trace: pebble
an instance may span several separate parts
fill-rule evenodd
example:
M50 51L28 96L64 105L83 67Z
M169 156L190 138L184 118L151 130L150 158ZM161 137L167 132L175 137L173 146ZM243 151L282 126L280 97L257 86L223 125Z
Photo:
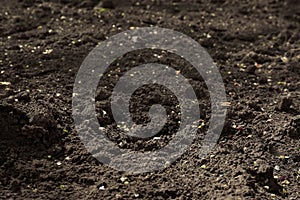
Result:
M123 182L127 180L127 179L128 178L123 176L119 179Z
M100 190L105 190L105 187L104 186L100 186L99 189Z
M269 186L264 186L265 189L269 190Z
M11 85L11 83L9 82L0 82L0 85Z
M206 164L200 166L201 169L206 169L208 167L205 165Z
M291 183L287 180L284 180L282 183L282 184L289 185Z

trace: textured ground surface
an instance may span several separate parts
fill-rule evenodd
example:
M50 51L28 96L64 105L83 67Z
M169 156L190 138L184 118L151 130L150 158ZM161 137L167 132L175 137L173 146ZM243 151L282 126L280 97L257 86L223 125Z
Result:
M103 199L107 198L142 199L205 199L300 199L300 67L300 27L299 2L272 0L240 1L236 0L208 1L201 0L185 2L180 0L127 1L111 3L107 1L87 0L82 1L60 0L45 1L41 0L1 0L0 5L0 185L0 197L7 199L41 198L46 199ZM218 143L210 155L203 159L198 158L197 152L201 146L197 139L187 153L165 170L141 175L130 175L116 171L101 164L88 153L80 141L72 123L71 108L73 82L77 71L86 55L100 42L115 34L139 26L156 26L174 29L191 37L207 49L219 68L224 80L228 102L228 113L225 127ZM161 133L162 141L137 141L120 134L115 130L109 107L108 98L111 92L111 84L126 68L116 68L118 62L123 66L129 66L132 61L138 64L156 61L172 66L187 76L199 96L201 119L205 123L209 118L209 98L203 81L191 71L184 69L188 64L172 55L161 52L132 52L114 64L108 73L104 82L99 85L99 94L96 99L99 122L110 130L108 136L123 148L131 148L137 150L150 150L162 146L169 141L172 131L176 130L178 117L176 107L177 100L171 97L168 91L155 95L160 87L141 88L133 98L132 110L136 121L147 122L146 108L134 106L142 102L146 106L152 103L163 102L168 111L174 111L168 125ZM207 123L199 131L199 140L207 128ZM162 54L162 59L157 58L154 54Z

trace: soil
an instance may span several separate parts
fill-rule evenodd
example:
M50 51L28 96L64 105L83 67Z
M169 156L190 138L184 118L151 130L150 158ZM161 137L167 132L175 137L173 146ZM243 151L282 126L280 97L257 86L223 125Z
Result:
M261 0L251 1L229 0L196 0L186 1L180 0L154 1L68 0L2 0L0 8L0 137L0 198L9 199L206 199L300 199L300 193L300 40L300 9L298 0ZM221 72L226 89L228 111L225 126L217 145L207 157L199 159L198 152L201 147L201 139L209 124L205 123L210 119L210 101L204 82L195 71L191 70L189 64L174 55L159 51L147 50L128 54L111 65L98 89L96 103L99 124L106 127L109 138L122 148L151 151L164 146L170 139L178 127L179 112L176 106L178 100L172 96L171 92L159 86L145 86L136 91L132 98L131 110L136 123L146 123L150 120L147 112L152 104L162 102L171 117L159 135L161 138L158 142L152 139L140 140L123 135L117 131L110 109L109 97L118 77L135 65L150 62L159 62L173 67L187 77L198 95L201 118L205 125L198 132L198 137L187 152L168 168L157 172L134 175L117 171L100 163L86 150L74 128L72 116L72 91L76 73L87 54L99 43L109 37L126 30L147 26L155 26L173 29L189 36L206 48ZM162 55L162 59L157 58L154 54Z

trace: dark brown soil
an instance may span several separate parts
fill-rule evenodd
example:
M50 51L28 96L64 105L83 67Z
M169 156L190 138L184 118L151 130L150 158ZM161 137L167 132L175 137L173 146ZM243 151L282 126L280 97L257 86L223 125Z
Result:
M201 199L300 199L300 40L300 15L299 0L259 0L255 1L225 0L191 0L187 2L182 0L125 1L71 0L2 0L0 4L0 145L0 198L9 199ZM194 142L189 151L169 167L161 171L137 175L132 175L116 171L100 163L87 152L74 129L72 117L72 89L76 74L84 58L98 43L115 34L131 28L131 27L155 26L173 29L191 37L207 49L219 68L225 84L228 101L228 112L225 127L217 145L207 158L199 158L197 153L201 147L200 140L208 125L199 131L199 138ZM174 111L167 124L159 134L163 138L161 142L134 140L117 132L109 108L109 97L115 80L107 77L104 82L99 84L99 94L96 99L99 122L107 127L109 137L123 148L131 148L137 150L151 150L165 145L178 127L178 111L175 106L178 100L168 97L171 91L156 93L162 89L158 87L143 87L136 92L132 99L133 118L140 123L145 123L148 119L147 110L150 104L162 102L169 112ZM162 60L156 60L151 50L143 52L133 52L121 59L120 63L125 66L130 66L132 59L137 64L158 61L182 71L189 79L197 93L203 121L207 122L210 116L209 99L203 79L186 68L187 63L173 55L164 55ZM107 110L106 115L100 110ZM113 64L110 70L116 69Z

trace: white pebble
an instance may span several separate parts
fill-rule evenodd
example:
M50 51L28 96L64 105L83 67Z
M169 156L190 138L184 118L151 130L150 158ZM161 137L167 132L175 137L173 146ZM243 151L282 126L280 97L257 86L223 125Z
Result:
M99 189L100 190L105 190L105 187L104 186L100 186Z

